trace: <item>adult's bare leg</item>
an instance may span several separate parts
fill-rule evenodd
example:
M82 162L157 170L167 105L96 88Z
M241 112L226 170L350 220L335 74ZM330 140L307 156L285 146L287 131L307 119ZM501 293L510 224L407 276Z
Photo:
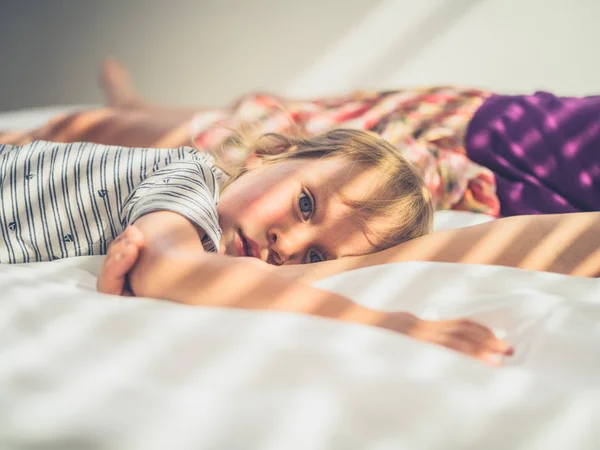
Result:
M53 120L43 127L25 132L11 132L0 134L0 143L7 143L15 145L21 145L36 140L45 140L59 142L77 142L81 141L92 142L108 145L116 145L136 147L150 147L165 148L191 144L190 124L194 114L181 115L164 113L151 110L132 110L108 107L94 110L81 111L61 116Z
M42 127L26 131L0 133L0 142L15 145L22 145L35 140L45 140L59 142L76 142L80 141L93 142L108 145L116 145L138 147L174 147L191 144L190 124L198 109L188 109L166 108L151 105L140 97L135 91L128 73L116 60L109 58L103 62L100 74L100 85L105 95L108 106L103 108L80 111L58 116Z
M145 99L137 92L135 88L129 72L119 61L111 57L107 57L103 61L100 67L98 82L100 88L103 92L106 106L120 109L137 110L151 110L167 114L171 114L183 119L188 118L200 111L220 108L179 108L153 104Z
M195 115L208 108L177 108L154 105L146 101L136 92L126 69L114 59L108 58L102 64L99 80L109 106L103 108L81 111L59 116L40 128L23 132L8 132L0 133L0 142L15 145L23 145L34 140L45 140L59 142L93 142L108 145L118 145L122 146L168 148L191 144L191 123ZM238 106L235 104L222 110L232 112ZM218 108L210 108L212 112Z

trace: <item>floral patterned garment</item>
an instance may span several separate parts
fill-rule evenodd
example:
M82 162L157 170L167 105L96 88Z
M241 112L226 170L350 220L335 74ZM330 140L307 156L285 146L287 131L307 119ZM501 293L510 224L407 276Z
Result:
M450 87L432 87L390 91L357 91L350 94L307 101L290 100L267 94L254 94L241 98L228 111L207 111L198 113L192 124L193 141L198 149L213 151L226 167L242 164L246 157L244 149L238 144L234 130L249 125L253 135L270 132L289 133L299 129L311 136L335 128L349 128L367 130L377 133L391 143L420 170L432 194L436 209L456 209L488 214L494 216L499 216L499 201L495 192L495 179L490 170L469 160L464 149L464 137L468 125L475 112L491 94L481 90Z

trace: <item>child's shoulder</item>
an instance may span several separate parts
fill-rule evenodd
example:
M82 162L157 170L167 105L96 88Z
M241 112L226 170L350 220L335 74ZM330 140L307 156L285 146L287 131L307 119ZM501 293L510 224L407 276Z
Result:
M215 176L220 187L223 187L229 178L229 175L223 170L219 166L214 156L210 153L205 151L201 151L191 147L184 146L177 149L177 153L180 155L181 159L188 160L193 160L199 162L204 167L210 170Z

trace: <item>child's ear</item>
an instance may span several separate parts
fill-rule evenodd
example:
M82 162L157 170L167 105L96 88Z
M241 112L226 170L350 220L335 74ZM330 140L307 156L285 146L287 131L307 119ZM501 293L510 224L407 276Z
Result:
M244 165L245 169L249 171L257 168L261 166L263 161L261 157L259 156L254 152L250 153L252 154L249 154Z

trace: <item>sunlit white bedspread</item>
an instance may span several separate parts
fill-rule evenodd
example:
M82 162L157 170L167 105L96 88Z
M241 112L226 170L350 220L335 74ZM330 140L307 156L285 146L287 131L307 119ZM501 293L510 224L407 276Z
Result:
M103 296L92 290L98 258L83 258L36 265L0 266L0 448L5 449L240 449L466 449L597 449L600 441L600 309L598 281L492 267L418 263L395 264L352 272L318 283L373 306L411 310L429 318L469 316L493 326L517 347L516 357L504 368L494 369L444 349L373 328L287 314L187 307L157 301Z
M321 281L318 286L341 292L369 306L409 310L429 318L467 316L489 324L516 346L516 355L504 368L494 369L447 350L374 328L288 314L187 307L157 301L103 296L92 290L100 258L80 258L36 265L0 266L0 449L97 449L138 450L171 449L271 449L275 450L352 449L541 449L583 450L600 448L600 283L591 280L493 267L424 263L407 263L364 269ZM453 212L435 217L439 227L459 226L487 219Z

